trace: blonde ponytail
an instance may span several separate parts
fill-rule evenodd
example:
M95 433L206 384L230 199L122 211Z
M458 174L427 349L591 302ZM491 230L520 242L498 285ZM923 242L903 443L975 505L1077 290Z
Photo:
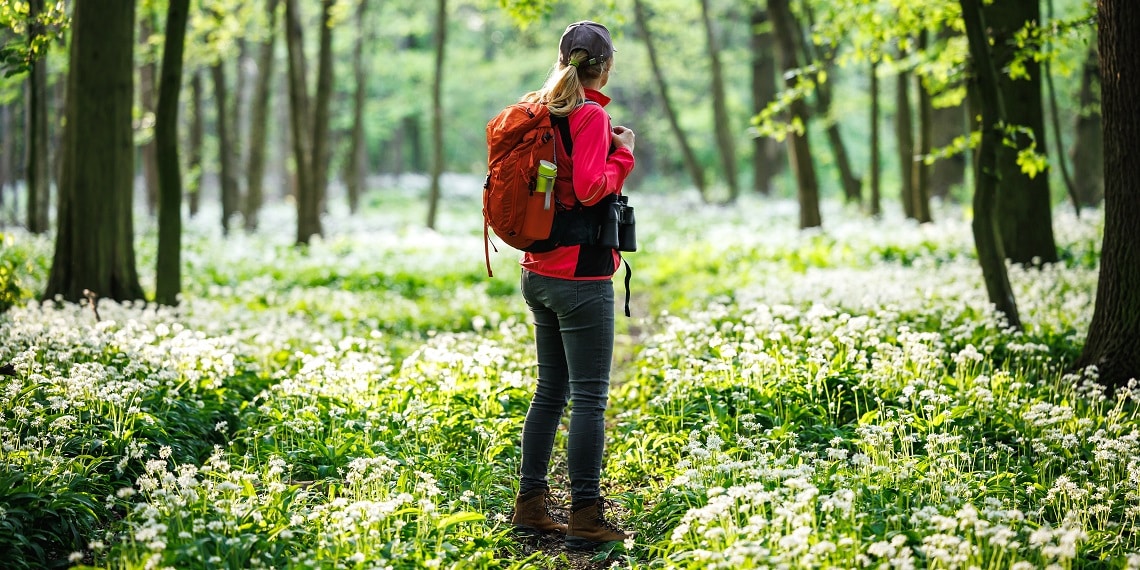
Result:
M521 100L525 102L538 102L545 103L550 113L556 116L567 116L576 108L585 102L585 94L582 79L589 81L596 79L612 65L612 59L594 65L578 66L588 55L585 50L576 50L571 53L569 64L556 62L555 67L540 90L525 94Z

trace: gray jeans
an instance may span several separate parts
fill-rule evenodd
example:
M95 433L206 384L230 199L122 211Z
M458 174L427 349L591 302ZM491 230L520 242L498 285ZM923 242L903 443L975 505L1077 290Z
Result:
M604 415L607 405L614 338L614 288L611 280L576 281L547 277L523 270L521 284L523 296L534 316L535 336L538 360L538 384L523 426L520 493L548 486L547 475L556 432L568 402L572 402L567 449L567 463L573 501L600 497L600 476L604 445Z

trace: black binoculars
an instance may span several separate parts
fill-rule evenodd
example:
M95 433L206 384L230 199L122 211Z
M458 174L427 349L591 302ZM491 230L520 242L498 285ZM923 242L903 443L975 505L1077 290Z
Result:
M628 197L623 195L617 195L609 204L606 210L606 216L600 229L598 245L614 248L620 251L633 252L637 250L635 224L634 208L628 205Z

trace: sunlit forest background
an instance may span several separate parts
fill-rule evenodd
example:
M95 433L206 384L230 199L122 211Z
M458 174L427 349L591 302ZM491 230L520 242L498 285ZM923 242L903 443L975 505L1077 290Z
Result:
M0 1L0 489L0 567L24 568L1140 568L1140 444L1135 377L1140 373L1137 115L1140 10L1128 0L920 0L649 0L564 2L552 0L222 0ZM589 553L567 550L558 537L519 537L510 524L519 466L519 436L537 374L529 312L519 293L518 253L492 237L488 252L480 217L488 119L547 79L565 25L585 18L607 24L617 47L606 112L636 133L636 166L623 191L637 211L638 252L627 253L631 317L618 316L603 480L613 520L636 536ZM551 476L555 502L569 503L564 425L557 438Z

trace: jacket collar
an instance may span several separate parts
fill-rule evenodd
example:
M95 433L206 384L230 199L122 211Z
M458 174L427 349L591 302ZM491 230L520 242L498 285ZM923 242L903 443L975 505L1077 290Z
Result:
M599 91L591 88L585 88L584 91L586 99L593 101L604 107L611 101L611 99Z

